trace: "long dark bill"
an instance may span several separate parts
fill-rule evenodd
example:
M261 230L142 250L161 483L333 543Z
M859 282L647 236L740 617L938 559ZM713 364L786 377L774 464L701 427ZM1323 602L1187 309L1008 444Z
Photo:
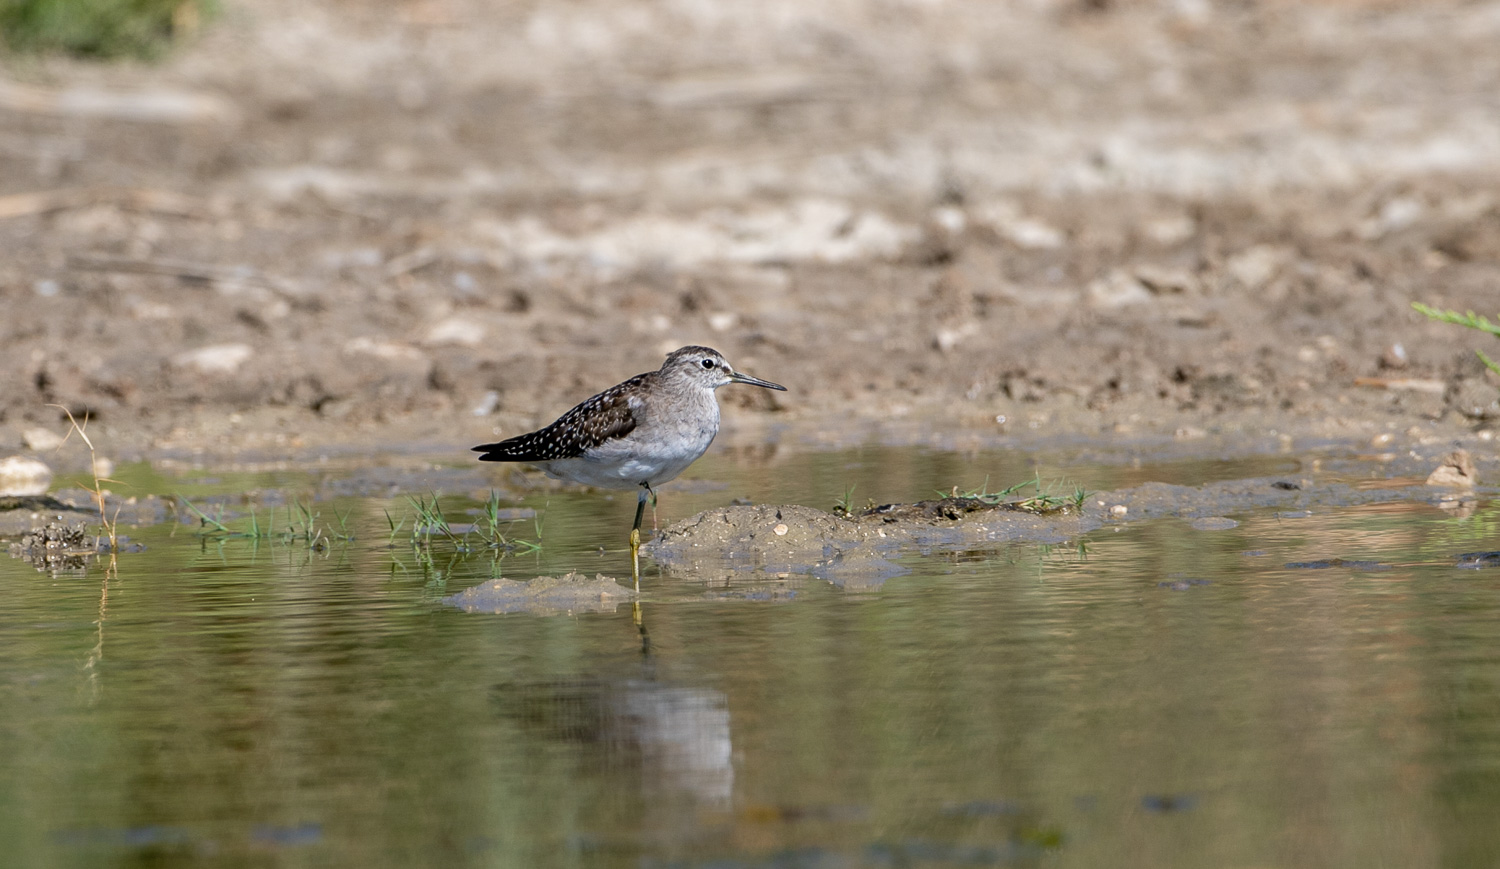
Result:
M786 387L739 372L734 372L729 376L732 382L761 387L781 391L787 391Z

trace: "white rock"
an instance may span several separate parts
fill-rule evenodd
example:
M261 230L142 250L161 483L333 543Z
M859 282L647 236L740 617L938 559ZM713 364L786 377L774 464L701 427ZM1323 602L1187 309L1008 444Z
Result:
M1039 220L1031 218L1022 218L1005 227L1003 235L1018 246L1029 249L1054 249L1062 246L1065 238L1061 231Z
M193 369L205 374L226 374L234 372L254 355L253 347L242 343L227 343L229 344L211 345L177 354L172 359L172 364L181 368Z
M486 329L482 324L470 319L459 317L452 317L434 324L428 331L423 342L430 346L452 345L470 347L478 346L486 336Z
M34 458L22 456L11 456L0 460L0 495L37 495L46 493L52 477L52 472L49 466Z
M490 414L499 406L501 398L500 393L495 390L487 390L476 405L471 410L472 415L477 416L485 416Z
M1063 233L1041 220L1024 215L1018 205L1013 202L1003 200L982 205L977 211L977 218L980 223L989 227L1002 237L1019 247L1030 249L1054 249L1062 246L1065 240Z
M933 222L948 232L955 234L963 232L967 225L967 216L961 209L950 206L944 206L932 210L931 217Z
M1165 246L1175 245L1189 240L1197 230L1196 220L1189 216L1182 216L1158 218L1146 221L1142 227L1145 235L1158 244Z
M345 353L353 355L367 355L382 359L412 361L425 360L425 355L417 348L407 344L372 338L367 336L359 336L346 342L343 349Z
M1117 268L1108 277L1090 282L1087 291L1087 300L1091 306L1103 309L1112 309L1150 302L1154 295L1134 276Z
M933 343L936 349L945 353L949 352L958 346L964 340L978 333L979 327L977 323L969 322L960 326L951 328L941 328L936 332Z
M1412 198L1397 196L1383 203L1377 214L1361 223L1358 230L1359 235L1366 240L1375 240L1388 234L1402 230L1414 224L1424 216L1427 207L1421 202Z
M40 452L54 450L63 444L64 437L49 429L41 427L33 427L25 430L22 435L23 441L29 449Z
M1280 271L1289 257L1288 252L1284 249L1269 245L1257 245L1230 257L1226 263L1226 268L1231 276L1249 290L1257 290L1269 283Z

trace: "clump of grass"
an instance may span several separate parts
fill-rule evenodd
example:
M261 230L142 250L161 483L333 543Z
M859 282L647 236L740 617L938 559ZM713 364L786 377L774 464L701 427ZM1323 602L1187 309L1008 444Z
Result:
M492 490L481 513L481 521L472 525L454 526L443 514L436 491L430 497L419 496L406 498L416 514L413 519L410 541L414 547L430 546L435 540L444 540L453 544L460 554L482 549L508 552L531 552L541 550L542 514L538 514L533 521L538 540L532 541L512 538L503 530L514 522L502 518L500 497L496 491ZM399 524L386 512L392 544L399 530L407 521L403 518Z
M979 489L961 492L956 485L949 493L939 492L939 496L972 499L1018 511L1040 514L1080 513L1089 493L1081 487L1075 486L1071 492L1061 491L1059 482L1044 486L1038 475L1032 479L995 492L987 492L988 476ZM1035 494L1015 500L1008 500L1029 487L1035 489Z
M257 510L252 507L249 520L249 527L240 529L230 527L225 520L221 504L212 516L179 494L178 499L199 518L199 536L220 540L229 539L267 540L287 545L300 542L317 551L323 551L334 541L349 542L355 538L348 528L349 513L336 513L337 527L328 527L321 523L321 513L313 511L311 503L305 504L298 498L285 508L284 525L277 526L275 506L269 508L266 526L261 526Z
M1440 322L1455 324L1487 333L1500 338L1500 323L1493 322L1483 315L1477 315L1472 311L1461 313L1451 310L1443 310L1431 307L1419 302L1412 302L1412 308L1430 319ZM1482 351L1476 349L1475 352L1479 359L1493 372L1500 376L1500 366Z
M0 0L0 36L12 51L37 53L56 52L101 59L131 57L145 59L159 57L175 41L195 33L202 22L216 11L216 0Z

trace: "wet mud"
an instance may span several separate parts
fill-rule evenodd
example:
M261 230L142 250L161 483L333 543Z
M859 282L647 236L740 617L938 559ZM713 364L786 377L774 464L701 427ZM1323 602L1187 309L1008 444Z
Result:
M1239 523L1228 515L1271 509L1293 518L1313 511L1391 501L1416 500L1457 511L1474 505L1474 496L1409 481L1370 486L1296 478L1264 478L1218 482L1195 486L1148 483L1125 489L1087 494L1081 503L1039 512L1025 502L992 503L982 499L958 497L871 508L858 514L832 513L804 506L734 506L706 511L659 533L642 548L664 570L683 573L720 571L777 576L805 575L825 579L844 588L877 587L888 578L907 572L898 562L903 556L996 549L1012 543L1063 544L1110 525L1165 519L1185 519L1192 530L1205 533L1234 529ZM1488 564L1485 553L1474 553L1467 563ZM1317 567L1355 563L1333 558Z
M816 577L848 589L873 588L908 571L900 561L907 556L1000 550L1013 543L1062 544L1114 524L1181 519L1195 532L1210 533L1237 528L1236 515L1272 509L1285 518L1382 501L1420 501L1460 516L1472 514L1494 489L1476 485L1476 461L1465 450L1429 450L1426 457L1415 451L1400 459L1364 456L1336 462L1346 473L1334 479L1323 473L1217 481L1194 486L1149 482L1117 490L1081 492L1062 499L956 495L922 501L825 510L799 505L734 505L708 510L653 535L643 546L643 555L668 572ZM175 496L106 494L104 512L123 529L176 521L208 532L220 522L245 522L256 509L267 522L302 498L274 489L186 500ZM635 595L606 576L590 580L571 575L522 583L501 579L445 599L452 605L475 611L559 613L612 610ZM316 481L307 504L331 498L398 496L422 491L435 481L451 484L479 499L489 496L483 477L469 467L429 469L372 467ZM0 497L0 537L50 539L43 529L99 524L99 510L90 491L72 488L50 494ZM513 473L506 478L519 491L552 484L532 474ZM504 521L536 518L534 510L502 508L496 515ZM1493 554L1473 553L1463 566L1490 566ZM16 557L31 557L47 548L23 544ZM458 522L450 530L462 536L472 525ZM734 596L744 591L720 589L713 593ZM1316 468L1322 459L1308 459L1303 464ZM1461 466L1462 475L1444 473Z

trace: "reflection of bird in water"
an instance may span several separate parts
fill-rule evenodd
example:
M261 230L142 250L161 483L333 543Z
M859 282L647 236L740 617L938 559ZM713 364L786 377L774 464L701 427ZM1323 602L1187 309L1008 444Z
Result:
M670 353L659 370L637 375L581 403L544 428L503 441L474 447L481 461L533 463L552 477L607 489L640 489L630 544L634 580L639 591L639 532L647 496L655 503L654 487L675 478L705 452L719 429L720 413L714 390L726 384L739 383L786 391L782 386L734 371L721 354L707 347L687 346Z
M611 775L624 768L638 768L647 806L661 805L665 809L685 798L695 807L718 811L730 808L734 779L729 711L725 694L713 689L668 684L647 679L600 680L585 678L537 684L496 686L495 699L502 715L521 721L544 737L578 747L580 761L593 760L600 775Z
M642 790L649 796L684 795L697 807L719 811L730 808L734 776L727 695L717 690L664 683L656 678L657 667L640 603L633 603L634 620L641 642L641 670L638 676L610 680L586 678L534 684L497 686L495 698L503 713L541 731L543 736L597 752L603 770L639 766ZM662 801L653 799L646 804L654 806Z

